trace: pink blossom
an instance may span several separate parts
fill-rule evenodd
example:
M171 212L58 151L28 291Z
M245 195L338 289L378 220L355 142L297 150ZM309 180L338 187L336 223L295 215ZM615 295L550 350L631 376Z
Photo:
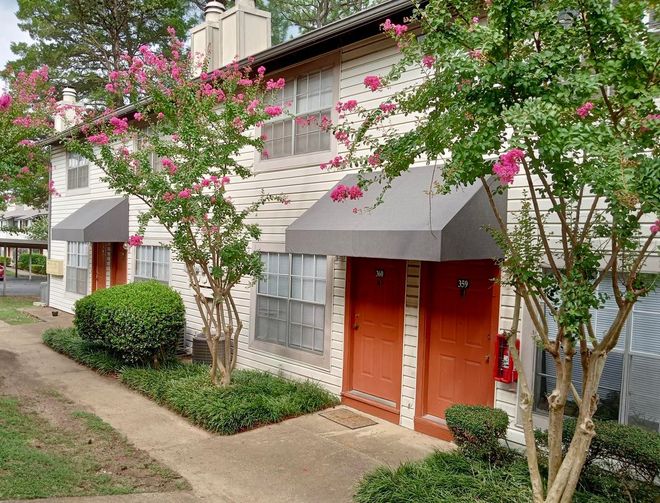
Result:
M284 78L280 78L275 81L273 79L269 79L266 84L266 90L271 90L282 89L284 88L286 83Z
M364 81L364 85L372 91L375 91L379 89L379 88L382 84L380 77L372 75L365 77Z
M89 142L98 145L103 145L108 144L109 140L108 136L105 133L101 132L97 134L89 136L87 139Z
M26 139L22 139L24 140L19 141L19 145L29 147L33 146L36 143L32 140Z
M221 182L221 185L226 185L230 183L230 177L228 176L223 176L220 182Z
M284 197L281 202L282 202L283 205L288 205L292 202L291 201L288 197Z
M331 199L335 202L339 202L343 201L347 199L354 200L360 199L364 195L362 190L356 185L349 187L345 185L341 184L333 189L330 195Z
M128 242L129 246L141 246L143 243L143 236L137 235L137 234L129 237Z
M481 50L475 49L476 50L472 50L468 53L471 58L475 59L480 60L484 58L483 52Z
M655 234L659 232L660 232L660 219L658 219L651 225L650 229L651 233Z
M428 68L432 68L435 63L436 59L433 55L425 55L422 59L422 65Z
M332 127L332 123L331 119L327 116L323 115L319 126L321 130L326 131Z
M182 199L188 199L191 197L191 193L190 189L185 188L178 193L178 197Z
M113 83L109 83L105 85L105 89L107 92L114 93L116 92L116 88L114 84Z
M142 113L138 112L135 112L133 116L136 121L142 121L144 117Z
M594 107L594 104L591 102L587 102L582 105L576 109L576 113L579 117L583 119L590 114Z
M504 185L508 185L513 182L514 178L518 173L520 168L517 162L524 158L524 152L520 149L515 148L501 155L498 162L493 166L493 173L499 176L500 182Z
M267 114L272 117L274 117L278 116L282 114L282 108L279 106L267 106L264 110L266 114Z
M650 114L646 116L647 121L648 120L660 120L660 114Z
M242 131L244 128L244 124L241 118L239 117L235 117L232 121L232 123L233 127L240 131Z
M389 102L384 102L386 103L381 103L379 107L381 111L385 113L389 113L393 111L397 108L397 105L393 103Z
M264 66L260 66L259 68L258 66L257 73L261 76L263 76L266 72L266 68Z
M170 202L174 200L176 196L172 193L171 192L167 192L163 194L162 198L164 201L169 203Z
M56 190L55 185L53 180L50 180L48 186L49 193L53 195L59 195L58 191Z
M341 101L337 102L335 108L338 113L354 110L357 106L358 104L357 100L352 99L342 103Z
M260 99L254 99L247 105L246 109L249 114L254 114L256 110L260 103Z
M115 70L112 70L109 74L109 79L114 82L115 81L119 78L119 72Z
M400 37L408 30L408 26L404 24L398 24L392 23L390 19L386 19L386 21L381 25L382 31L394 32L396 37Z
M30 116L21 116L23 117L17 117L11 122L15 125L20 126L27 128L31 127L32 125L32 120Z
M170 174L173 175L176 173L178 168L172 160L168 158L164 158L160 161L163 167L168 169Z
M373 166L377 166L381 163L380 154L377 152L368 157L368 161L369 165Z
M180 139L180 135L176 134L172 134L171 137L172 141L174 142L178 142Z
M350 144L349 136L347 132L339 130L335 132L335 138L340 142L344 144L348 147Z
M164 112L159 112L157 115L157 119L160 120L161 120L165 117L163 113Z
M268 159L270 157L270 153L268 149L263 149L261 153L262 158L264 159Z
M24 174L28 174L30 171L29 167L25 166L23 167L22 167L20 171Z
M127 119L121 119L117 117L113 117L108 121L113 127L113 134L118 135L124 134L128 129L128 124Z
M249 86L253 84L253 82L251 79L243 78L238 80L238 84L244 86Z
M476 16L472 18L472 23L474 24L478 24L479 22L479 17L476 17Z
M200 191L202 189L202 185L198 183L194 183L196 184L193 184L192 189L195 191Z
M201 181L201 183L202 187L206 187L210 186L210 180L206 178L203 178Z

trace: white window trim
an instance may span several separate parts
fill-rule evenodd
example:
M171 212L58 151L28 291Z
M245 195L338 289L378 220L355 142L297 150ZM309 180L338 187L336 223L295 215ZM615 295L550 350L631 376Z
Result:
M65 170L66 174L65 179L65 186L66 194L83 194L91 192L90 186L90 182L91 164L87 159L87 185L85 186L73 188L69 189L69 163L72 152L65 151L65 158L66 159L65 166Z
M327 255L326 260L326 294L324 319L324 342L322 354L316 354L309 351L288 347L280 344L256 339L256 328L258 281L254 282L250 289L250 303L249 346L250 351L258 353L269 358L275 358L288 361L297 366L303 366L329 373L331 368L332 315L333 303L332 295L333 291L334 269L335 257ZM255 251L287 254L284 244L266 243L254 243Z
M316 166L329 161L337 155L338 148L336 139L331 134L329 150L314 152L307 154L297 154L270 159L262 159L260 152L255 149L253 163L255 172L267 172L283 170L293 168ZM332 104L330 110L330 118L335 125L338 120L338 114L334 107L339 98L339 92L341 63L338 55L331 55L334 59L332 63L325 64L318 58L290 68L293 73L297 67L300 67L300 72L295 73L296 77L304 75L311 72L332 66L333 75ZM255 134L259 137L262 129L258 127ZM329 55L324 55L324 60Z
M85 269L75 266L69 266L69 243L73 243L75 241L66 241L66 250L65 271L64 284L65 292L71 294L80 296L84 296L88 295L90 287L91 269L91 262L90 243L86 242L82 242L87 246L87 266ZM78 270L86 270L86 276L85 293L81 293L76 290L71 290L68 288L69 280L69 268L74 268Z
M153 280L165 284L170 285L172 273L172 259L171 250L168 249L168 263L167 280L162 280L152 277L137 276L137 246L134 250L132 260L132 282L149 281ZM147 242L140 246L167 248L159 243L151 243ZM153 255L151 263L153 264Z

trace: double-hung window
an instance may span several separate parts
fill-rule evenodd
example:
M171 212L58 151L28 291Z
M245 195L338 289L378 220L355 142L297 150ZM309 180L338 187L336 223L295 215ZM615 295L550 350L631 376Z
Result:
M135 281L156 280L165 283L169 283L170 252L167 247L142 245L135 248L136 258L135 277Z
M255 339L280 345L285 347L323 355L325 342L327 257L315 255L272 253L261 253L262 261L264 265L264 274L257 287L257 297Z
M617 420L623 423L636 425L660 432L660 347L657 343L657 320L660 315L660 291L656 291L637 301L622 331L616 347L608 354L598 391L600 400L595 417L604 419ZM556 381L554 364L550 355L542 350L538 350L536 361L536 411L546 412L548 406L546 397L554 388ZM607 277L599 286L599 292L607 294L608 299L601 308L592 312L592 323L596 337L602 338L616 316L618 309L612 293L611 278ZM580 393L583 380L581 364L578 358L574 358L573 382ZM577 412L577 407L570 396L566 413L574 416ZM551 316L547 313L552 337L558 332Z
M146 134L142 134L138 134L136 142L136 150L139 151L147 149L150 149L148 155L149 166L153 172L158 172L163 169L162 160L153 149ZM150 133L147 129L146 133Z
M89 164L87 160L78 153L69 152L67 155L67 189L69 190L89 187L89 182Z
M333 104L334 72L332 67L316 70L287 81L284 88L273 92L271 104L279 106L291 113L295 118L281 116L265 123L260 131L265 139L265 146L266 154L262 154L262 158L280 158L293 155L299 155L330 150L331 146L330 130L321 127L322 121L330 119Z
M67 242L67 249L66 284L66 291L82 295L87 295L88 271L89 264L88 247L88 243L82 242Z

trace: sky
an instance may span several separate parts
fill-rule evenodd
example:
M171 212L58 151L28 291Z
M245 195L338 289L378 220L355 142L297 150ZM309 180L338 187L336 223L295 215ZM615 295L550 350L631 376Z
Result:
M15 0L0 0L0 18L2 21L2 29L0 29L0 68L4 68L8 60L13 59L13 54L10 49L10 42L29 41L29 36L18 28L17 24L18 22L14 14L18 8Z

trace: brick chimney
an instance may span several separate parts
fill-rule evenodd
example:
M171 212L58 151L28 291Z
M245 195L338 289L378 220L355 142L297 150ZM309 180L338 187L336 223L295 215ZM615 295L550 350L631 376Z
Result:
M216 0L209 0L205 6L205 21L193 28L191 34L191 48L194 58L195 69L193 73L197 76L201 71L200 65L204 58L208 58L208 69L212 70L223 66L236 59L242 59L271 47L271 13L256 8L255 0L236 0L235 6L226 11L224 4Z
M62 109L54 116L54 127L55 131L59 132L69 128L76 124L76 112L75 108L79 106L77 99L77 95L76 90L70 87L63 88L62 99L57 103Z

